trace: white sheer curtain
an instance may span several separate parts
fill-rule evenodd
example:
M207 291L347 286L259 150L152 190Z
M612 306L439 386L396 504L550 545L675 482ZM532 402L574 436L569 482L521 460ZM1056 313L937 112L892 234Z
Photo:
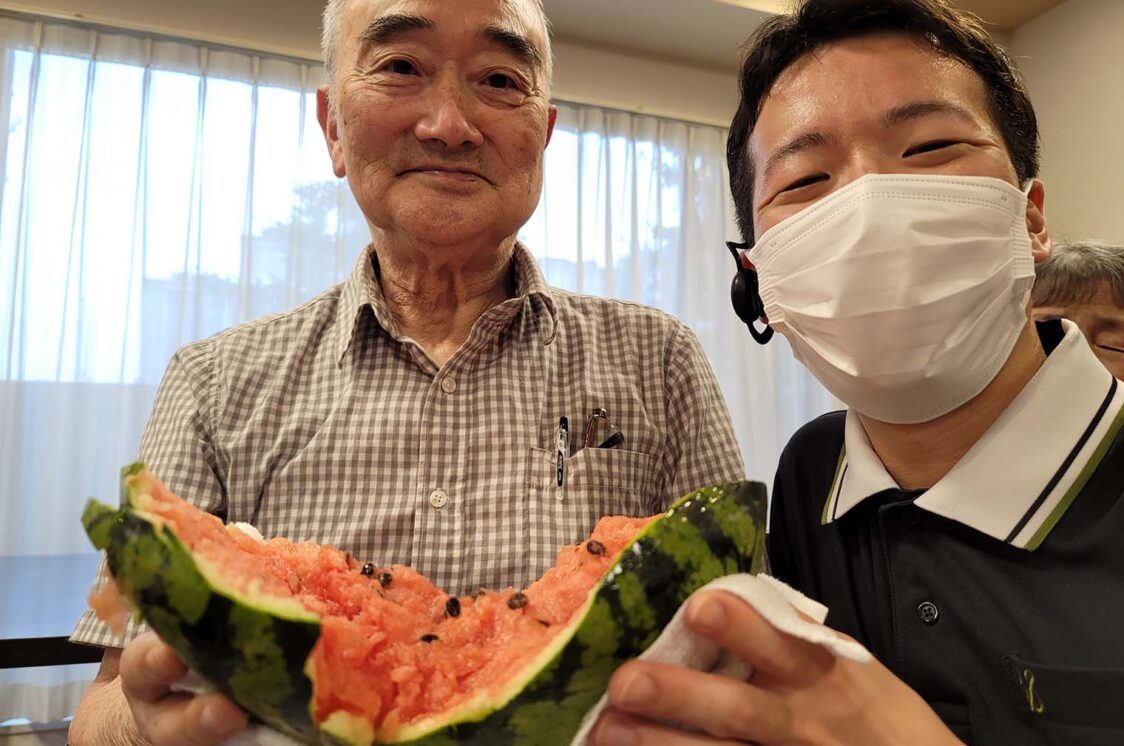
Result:
M241 321L293 306L343 278L367 240L366 228L345 184L333 178L315 116L315 89L323 72L315 65L165 38L12 15L0 17L0 398L0 556L60 554L89 551L77 517L87 496L115 499L117 468L133 457L164 366L176 347ZM561 102L558 125L548 150L543 200L520 236L535 251L551 283L574 291L623 298L658 306L686 321L700 337L727 397L750 475L769 483L781 447L794 428L833 405L829 396L792 359L781 338L759 349L729 310L728 290L733 264L722 242L733 236L721 129ZM15 716L46 722L69 713L92 670L82 667L58 672L0 671L0 722Z
M735 265L723 241L737 237L725 163L725 129L601 108L559 103L558 123L547 153L543 199L521 236L536 253L551 284L578 292L621 298L659 307L683 320L696 332L713 366L730 409L749 476L770 484L781 449L794 429L838 404L792 357L785 341L777 335L765 348L755 344L730 307L729 288Z

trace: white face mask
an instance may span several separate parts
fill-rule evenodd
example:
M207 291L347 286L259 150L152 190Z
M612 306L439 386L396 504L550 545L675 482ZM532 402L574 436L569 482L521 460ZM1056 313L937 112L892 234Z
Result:
M971 400L989 384L1002 368L1027 322L1026 305L1034 279L1034 260L1025 221L1026 194L996 178L881 174L863 176L766 231L752 250L768 323L787 338L795 354L826 388L855 411L888 423L918 423L936 418Z

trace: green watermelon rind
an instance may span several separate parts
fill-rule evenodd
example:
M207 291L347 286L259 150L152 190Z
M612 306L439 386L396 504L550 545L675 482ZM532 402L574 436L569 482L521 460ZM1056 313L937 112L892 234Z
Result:
M421 723L401 734L400 743L434 746L457 743L514 744L521 746L567 746L579 729L584 716L601 698L616 667L646 650L690 594L720 576L737 573L759 573L763 567L765 533L765 488L759 483L743 482L700 489L682 498L619 554L617 563L593 592L580 622L569 632L564 632L536 662L529 683L514 682L506 695L488 709L471 713L460 710L449 718L453 724Z
M697 490L682 498L624 549L601 583L593 589L579 622L563 632L500 692L483 693L451 711L414 723L398 732L394 742L431 746L460 743L548 746L569 744L587 711L601 698L616 667L646 650L691 592L726 574L761 571L764 553L766 497L763 484L740 482ZM123 595L133 603L152 628L195 670L258 719L304 743L370 744L371 725L341 712L317 729L310 714L314 685L306 664L320 630L314 617L260 598L249 599L224 587L218 567L209 572L158 518L144 511L150 476L139 463L125 468L123 508L114 510L91 500L82 519L94 545L107 551L109 566Z
M137 463L123 469L123 505L118 511L91 499L83 514L83 524L96 547L106 550L108 565L121 593L155 632L180 655L186 664L257 718L290 737L308 743L320 742L310 709L313 691L312 682L306 675L292 676L291 670L301 671L321 631L316 616L300 608L259 597L260 609L250 605L244 595L225 587L216 570L207 571L173 532L165 529L163 519L145 512L152 476Z

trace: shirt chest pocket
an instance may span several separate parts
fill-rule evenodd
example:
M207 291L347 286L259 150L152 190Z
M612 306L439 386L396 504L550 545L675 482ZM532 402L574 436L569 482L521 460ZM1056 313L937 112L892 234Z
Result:
M555 451L531 447L528 451L526 474L528 528L532 578L536 578L553 564L560 546L587 538L600 518L610 515L645 516L654 514L662 508L656 459L647 453L618 449L583 448L567 459L563 486L558 486Z
M1124 693L1124 668L1099 668L1046 665L1028 661L1010 654L1006 659L1012 696L1017 710L1034 730L1042 734L1046 743L1068 744L1079 743L1085 746L1118 745L1124 742L1124 707L1120 706Z

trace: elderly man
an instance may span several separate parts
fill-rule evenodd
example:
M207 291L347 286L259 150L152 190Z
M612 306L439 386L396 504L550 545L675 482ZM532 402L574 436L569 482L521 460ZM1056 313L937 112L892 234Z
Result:
M1120 634L1124 556L1124 388L1102 367L1072 322L1055 320L1036 324L1029 319L1033 265L1050 254L1034 112L1016 73L978 21L941 0L805 0L793 14L764 23L742 63L740 104L729 135L730 172L742 234L755 243L746 258L756 269L762 305L737 304L747 322L765 320L848 409L810 422L787 445L776 475L767 547L774 574L828 606L827 624L865 644L880 662L858 665L776 631L746 605L725 594L701 596L687 608L688 623L756 666L749 682L634 662L618 670L609 688L614 706L595 731L597 744L947 744L1124 744L1124 638Z
M1124 247L1100 241L1088 240L1056 247L1049 258L1037 266L1035 285L1032 294L1034 317L1041 321L1058 318L1070 319L1081 329L1097 357L1117 379L1124 379Z
M529 252L514 239L540 198L544 151L557 113L548 100L551 58L546 20L535 0L333 0L325 10L324 49L330 84L319 92L319 115L336 175L346 177L370 227L371 242L348 281L293 311L234 328L180 350L169 367L141 447L141 456L174 490L229 521L252 521L264 533L336 544L375 564L409 563L451 592L528 584L551 565L559 547L583 537L603 514L652 514L695 486L742 478L743 470L725 404L692 332L663 313L632 304L573 295L547 287ZM168 692L184 667L166 647L144 634L126 647L87 616L73 639L107 647L102 666L75 716L69 740L76 746L135 743L200 744L217 742L245 725L245 717L228 700L213 694L193 698ZM596 409L612 428L585 432L584 424ZM570 446L556 455L555 442L568 431Z

